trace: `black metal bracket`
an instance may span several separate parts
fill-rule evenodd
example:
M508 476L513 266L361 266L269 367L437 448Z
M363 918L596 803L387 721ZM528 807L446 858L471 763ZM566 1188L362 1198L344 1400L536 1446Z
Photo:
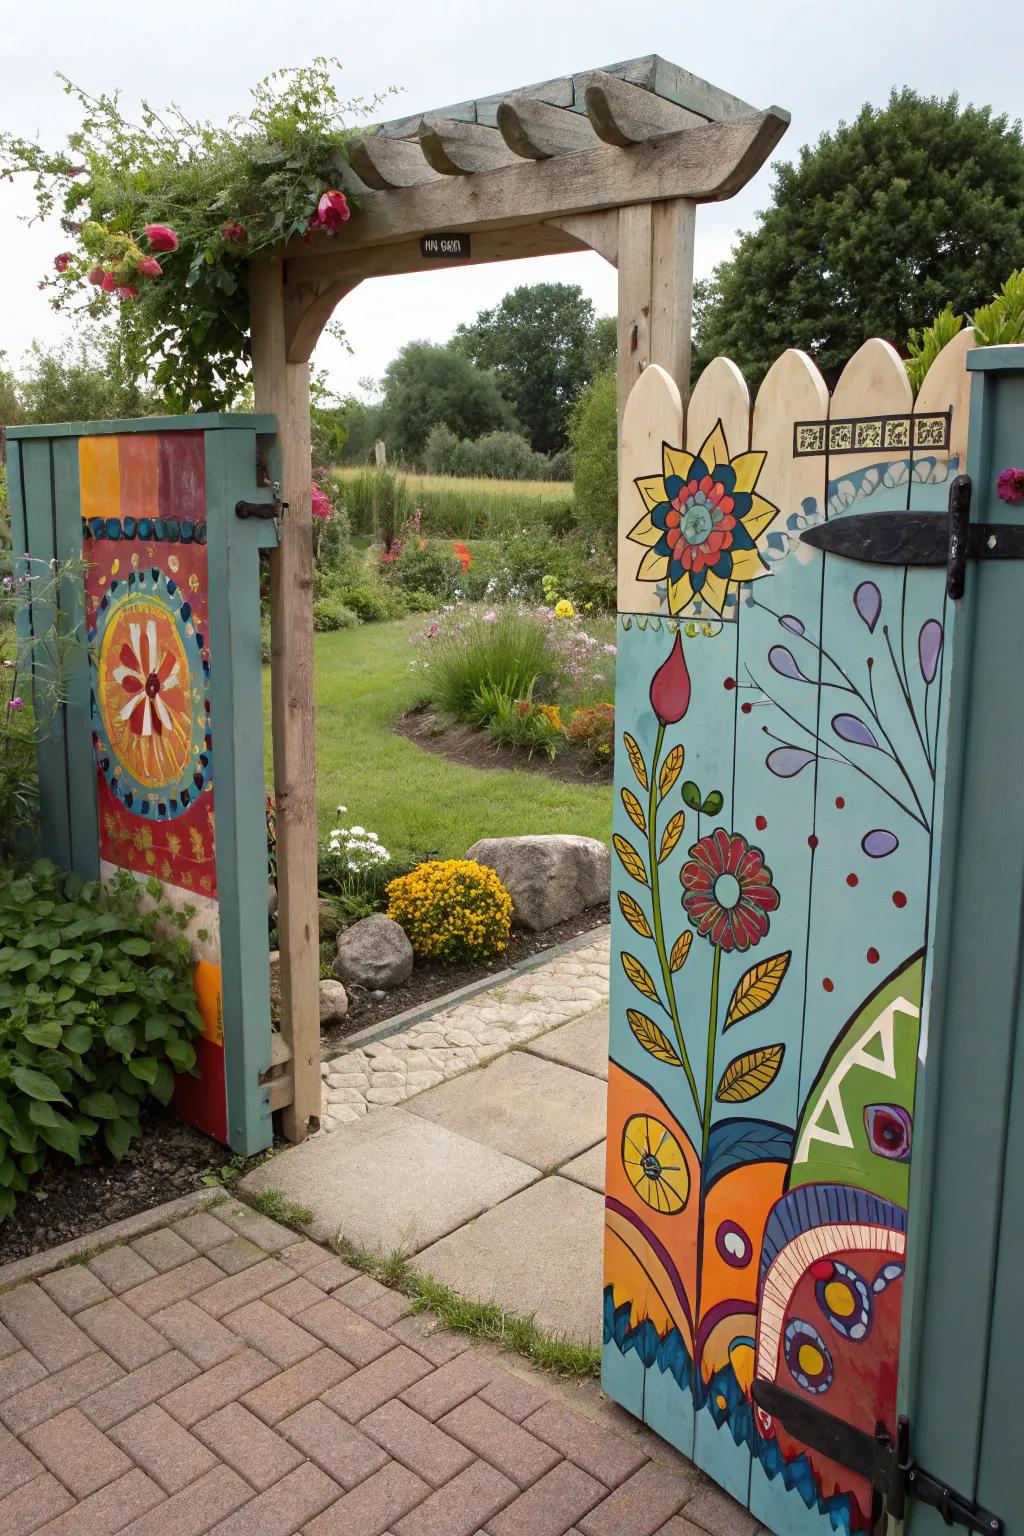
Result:
M283 511L287 509L288 503L280 501L276 496L271 502L258 502L239 500L235 506L235 513L238 518L243 520L250 519L277 520Z
M776 1419L803 1444L867 1479L876 1493L876 1525L880 1528L883 1514L902 1521L908 1497L936 1508L947 1525L958 1524L982 1536L1002 1536L1003 1521L917 1464L910 1452L910 1422L904 1415L897 1420L896 1444L883 1425L878 1425L873 1435L829 1413L807 1399L772 1383L755 1379L751 1394L756 1405Z
M953 601L963 597L967 559L1024 559L1024 525L999 523L970 524L972 485L968 475L957 476L950 485L948 513L900 512L861 513L835 519L802 532L801 541L826 552L870 564L902 566L945 566L947 570L947 593Z

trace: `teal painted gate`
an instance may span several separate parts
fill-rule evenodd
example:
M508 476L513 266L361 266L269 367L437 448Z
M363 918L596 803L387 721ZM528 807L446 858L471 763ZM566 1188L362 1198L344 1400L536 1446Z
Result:
M1024 635L1006 645L1019 564L972 564L964 602L947 599L945 568L868 563L823 552L800 535L858 514L943 512L967 451L968 360L999 367L998 355L969 354L966 334L942 353L914 401L900 359L884 342L866 343L831 394L802 353L779 358L752 404L739 371L720 358L701 377L685 416L668 375L649 368L626 404L620 474L619 631L603 1380L606 1391L695 1461L778 1535L871 1529L880 1511L870 1481L800 1427L813 1407L871 1437L910 1408L913 1452L932 1470L1009 1519L1022 1499L1005 1482L1011 1464L1007 1348L988 1333L988 1316L1013 1341L1020 1260L1021 1162L1005 1164L1007 1137L1024 1137L1020 1114L1008 1129L1016 1033L1024 831L1018 723L1003 721ZM995 470L1023 457L1024 404L1014 392L1018 447L1004 434L997 453L979 395L971 427L976 521L998 521ZM935 1530L936 1512L913 1505L910 1530ZM977 1255L977 1281L964 1285L962 1254ZM978 1426L974 1437L960 1435L961 1406ZM1004 397L1024 386L999 376Z
M8 440L13 549L68 573L58 594L65 629L83 631L89 645L74 654L61 706L51 717L38 750L42 853L85 878L110 880L126 870L140 883L143 902L170 902L179 914L195 960L195 989L206 1029L197 1042L199 1077L180 1076L172 1103L180 1114L241 1153L252 1154L271 1142L271 1030L268 973L267 879L259 596L259 551L278 542L274 520L236 517L238 500L270 502L269 475L258 472L275 452L273 416L197 416L11 429ZM45 634L55 617L28 606L23 623Z

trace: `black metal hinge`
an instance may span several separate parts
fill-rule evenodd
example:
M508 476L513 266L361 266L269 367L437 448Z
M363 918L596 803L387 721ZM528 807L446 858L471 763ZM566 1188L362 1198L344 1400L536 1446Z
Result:
M288 507L288 503L280 500L280 485L276 481L272 483L272 500L268 502L240 500L235 503L235 516L242 520L257 519L278 521L281 515Z
M902 566L946 566L948 596L956 601L963 596L967 559L1024 559L1024 525L997 523L971 525L970 516L972 487L969 475L959 475L951 483L947 513L904 512L859 513L827 522L802 532L801 541L830 553L866 563Z
M1001 1536L1004 1521L917 1464L909 1452L910 1426L907 1417L898 1418L895 1445L885 1426L879 1425L873 1435L829 1413L807 1400L773 1383L757 1380L752 1383L753 1401L803 1444L866 1478L877 1494L878 1516L887 1515L902 1521L907 1498L936 1508L947 1525L958 1524L982 1536Z

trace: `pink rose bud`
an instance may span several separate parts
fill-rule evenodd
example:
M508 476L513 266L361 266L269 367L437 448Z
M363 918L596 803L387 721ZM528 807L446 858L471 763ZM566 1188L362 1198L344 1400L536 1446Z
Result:
M174 252L178 247L178 239L174 231L167 226L158 224L152 224L144 227L143 232L147 238L153 250L157 252Z
M98 286L102 285L105 274L104 268L100 264L91 269L87 275L88 282L94 285Z
M110 293L115 292L119 286L116 277L112 271L105 271L102 278L100 285L103 292Z
M145 256L138 261L137 266L137 270L139 274L149 277L158 277L162 275L162 268L154 256Z
M121 303L138 297L138 290L135 286L126 284L117 288L116 296Z
M333 232L339 231L349 218L351 211L345 194L337 189L328 189L319 198L315 215L310 218L310 226Z
M246 244L248 237L248 232L245 226L237 221L228 221L222 226L221 237L226 243L238 245Z

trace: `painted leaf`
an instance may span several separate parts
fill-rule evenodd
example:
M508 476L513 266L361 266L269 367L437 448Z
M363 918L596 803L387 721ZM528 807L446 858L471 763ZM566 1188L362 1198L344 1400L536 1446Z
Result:
M756 964L748 969L737 984L729 1003L723 1028L727 1029L734 1024L764 1008L774 997L786 973L791 957L791 951L786 951Z
M627 952L623 951L621 957L623 968L628 978L638 991L655 1002L661 1002L653 980L644 966L633 956Z
M723 1072L715 1096L719 1102L739 1103L749 1101L762 1093L771 1085L781 1066L785 1049L784 1043L759 1047L753 1051L736 1057Z
M629 1027L643 1049L660 1061L670 1065L681 1066L681 1060L665 1033L647 1016L637 1010L627 1009L627 1018Z
M613 845L618 856L628 874L640 883L646 886L648 882L646 868L644 861L633 846L622 836L616 833L613 837Z
M701 793L695 781L689 780L684 782L681 792L684 803L691 809L700 812L702 801Z
M889 830L877 828L870 831L862 838L861 845L864 852L871 858L878 858L887 857L899 847L899 838Z
M707 1158L702 1175L705 1191L720 1177L734 1168L767 1161L788 1162L793 1149L794 1133L791 1128L766 1121L746 1117L722 1120L712 1127L709 1136Z
M653 938L653 934L642 908L636 900L627 893L619 891L618 896L618 902L623 916L632 929L641 937L647 939Z
M919 635L918 645L920 669L925 683L929 685L933 682L936 674L943 641L943 632L941 624L936 619L929 619L922 625Z
M711 817L717 816L723 808L724 802L724 796L720 790L712 790L705 798L701 807L702 814Z
M859 717L846 713L839 713L832 718L832 726L838 736L844 741L865 747L877 749L879 744L871 730Z
M766 765L775 776L783 778L792 778L816 758L816 753L791 745L784 745L771 750L765 759Z
M685 826L685 813L681 811L676 813L671 817L664 830L657 862L662 863L672 851L678 842Z
M853 595L853 601L856 611L870 632L873 633L882 607L882 598L878 587L871 581L866 581L857 586Z
M624 787L621 792L621 799L627 814L632 822L642 833L646 833L647 829L646 819L640 801L632 791Z
M683 765L685 754L682 744L673 747L667 756L662 766L659 776L659 786L660 794L663 798L671 789L677 780Z
M642 753L635 739L631 734L625 732L622 737L635 775L641 785L645 790L649 787L646 767Z
M688 956L692 942L692 931L688 929L683 932L674 943L671 953L669 965L670 971L674 973L682 969Z

